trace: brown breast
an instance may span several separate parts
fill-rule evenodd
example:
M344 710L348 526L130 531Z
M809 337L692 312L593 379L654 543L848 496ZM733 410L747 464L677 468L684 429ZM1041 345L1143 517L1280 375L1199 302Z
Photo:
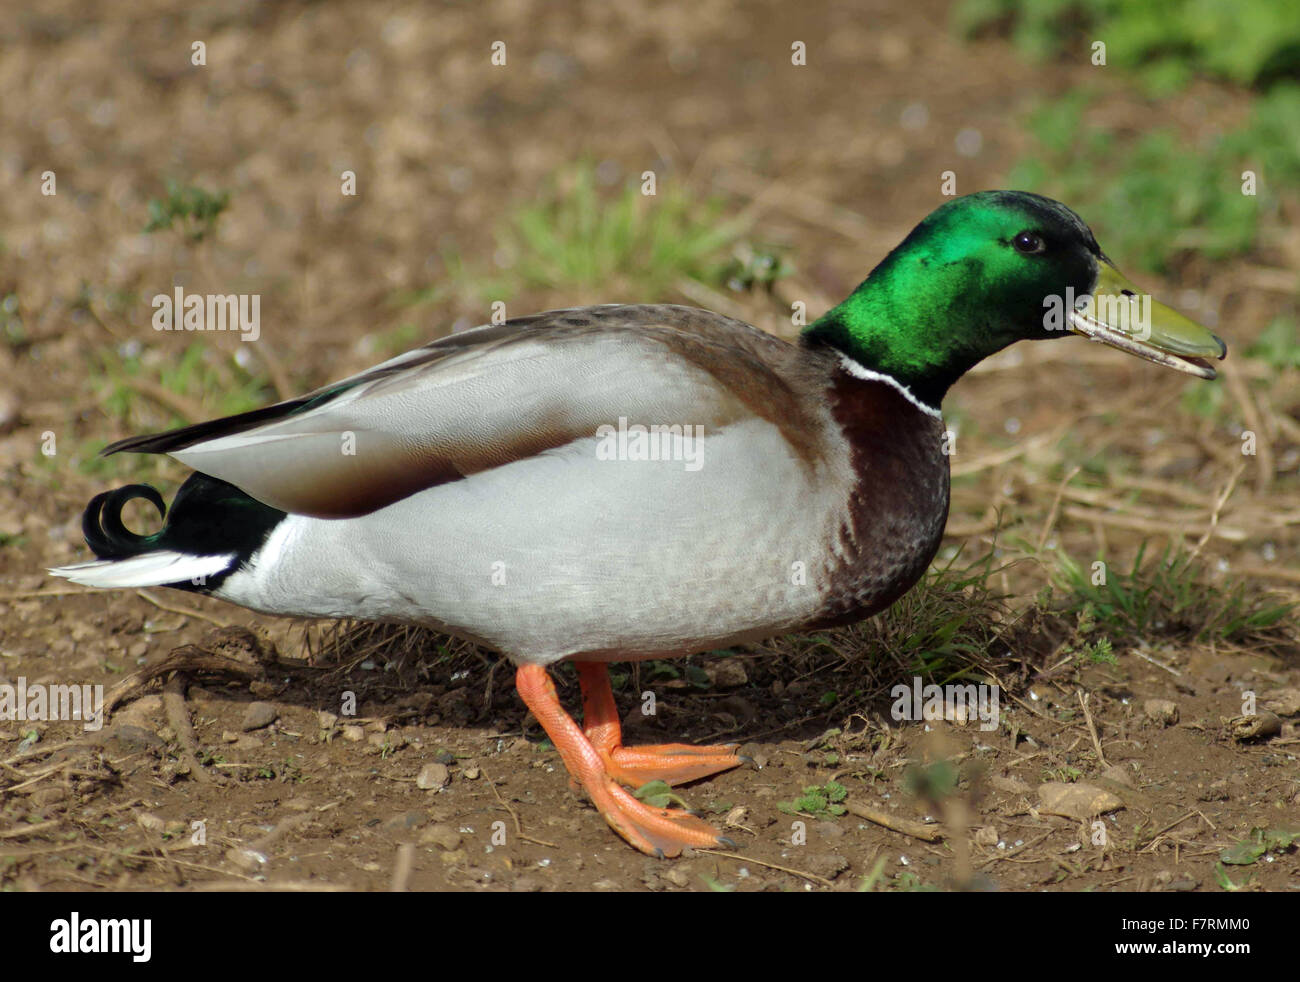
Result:
M888 383L861 379L840 367L833 373L828 399L834 416L848 445L855 482L841 528L836 558L830 565L830 587L826 604L807 628L821 628L856 622L889 606L920 579L939 548L949 507L949 461L944 449L945 428L941 420L924 412Z

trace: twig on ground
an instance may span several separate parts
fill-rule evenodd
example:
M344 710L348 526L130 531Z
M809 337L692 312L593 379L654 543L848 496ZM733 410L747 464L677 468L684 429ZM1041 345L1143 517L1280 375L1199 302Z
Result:
M831 881L818 875L756 859L750 856L745 856L722 851L707 849L696 850L699 854L723 857L780 871L822 884L829 887L834 886Z
M1100 741L1098 732L1089 707L1090 693L1086 693L1080 688L1076 694L1083 711L1087 727L1094 747L1097 753L1100 764L1104 767L1110 766L1106 758Z
M846 801L844 807L852 814L893 831L929 842L943 841L946 834L942 826L904 818L852 801Z
M206 673L230 677L237 681L248 682L264 680L264 672L260 667L247 664L226 656L208 652L194 645L185 645L175 650L160 663L139 670L121 681L107 693L104 706L105 722L118 705L135 696L154 680L175 672L194 674Z
M1043 550L1055 524L1059 511L1061 500L1069 483L1082 470L1078 465L1069 470L1060 483L1039 537L1037 547L1039 551Z
M186 692L189 682L187 675L177 672L164 686L163 701L168 719L186 758L197 778L204 783L217 784L225 784L225 777L210 771L198 759L198 744L186 703Z
M135 591L139 596L160 609L183 616L201 619L221 628L228 628L236 626L230 622L226 621L204 612L184 607L170 605L165 603L146 591L139 589Z
M551 848L559 848L557 844L536 838L523 833L520 821L516 812L505 800L501 795L495 783L480 766L480 772L484 780L487 781L498 801L510 815L514 823L517 837L533 843Z

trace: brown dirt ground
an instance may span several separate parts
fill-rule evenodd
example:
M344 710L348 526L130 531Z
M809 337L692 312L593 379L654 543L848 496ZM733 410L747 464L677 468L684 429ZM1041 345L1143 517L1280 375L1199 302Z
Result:
M150 331L147 297L169 288L262 294L264 342L250 346L257 366L286 394L339 378L386 355L382 339L413 319L391 296L440 282L446 248L487 261L506 210L533 198L555 171L586 155L628 176L650 167L748 210L765 240L788 245L800 271L776 296L686 297L781 331L791 295L817 310L845 293L939 199L939 173L955 169L961 192L993 186L1027 141L1016 120L1036 99L1077 85L1090 68L1024 64L1001 42L958 43L945 28L946 4L630 3L223 3L192 9L149 0L88 14L79 3L45 3L0 25L0 106L0 193L5 203L0 295L17 295L26 336L0 347L0 681L116 683L187 644L235 657L254 682L196 674L179 716L156 689L124 705L99 736L71 724L0 723L0 889L378 888L560 890L854 889L879 865L878 885L970 883L999 889L1216 890L1217 853L1255 828L1295 819L1300 801L1294 717L1273 740L1238 742L1227 729L1245 690L1300 688L1297 646L1200 646L1171 638L1068 677L1050 674L1051 630L1028 630L1021 650L989 652L1008 675L1010 729L890 724L884 692L903 675L862 626L817 642L787 639L740 654L745 676L657 683L659 715L643 720L632 697L649 683L634 674L620 697L633 741L744 739L763 769L731 771L683 792L736 839L738 853L653 861L628 849L573 790L492 656L425 637L327 636L325 627L276 621L186 594L88 593L48 580L43 568L85 557L78 518L90 494L124 482L126 463L86 474L83 461L107 440L213 414L212 407L137 400L126 429L106 411L97 351L134 342L160 360L178 359L182 342ZM1144 537L1196 547L1207 574L1295 593L1300 576L1300 380L1239 356L1228 363L1220 419L1186 413L1183 378L1075 341L1013 349L961 382L945 406L959 434L949 546L988 550L996 528L1004 558L1024 560L1016 541L1125 562ZM808 844L795 847L781 802L837 776L855 803L918 819L931 810L906 790L909 762L940 756L957 761L972 855L851 817L808 821ZM1245 261L1212 269L1194 262L1156 289L1218 325L1237 351L1294 300ZM170 175L233 191L215 245L140 234L147 201ZM1107 845L1092 845L1081 823L1038 810L1037 785L1069 767L1124 800L1106 819ZM1159 111L1195 135L1241 114L1243 96L1204 86ZM1300 889L1296 851L1229 872L1250 889ZM438 308L418 312L419 337L440 336L456 319L485 320L479 301L454 289ZM637 298L609 289L528 293L512 310ZM1019 560L999 581L1011 597L1030 597L1046 580L1043 564ZM1273 268L1300 267L1298 238L1278 230L1255 258ZM1145 106L1118 81L1100 110L1141 127ZM1076 694L1084 688L1107 763L1123 768L1128 784L1106 776ZM254 698L273 704L276 723L244 734L240 723ZM1165 728L1142 713L1152 696L1178 702L1180 721ZM357 692L359 720L321 720L346 689ZM439 758L449 763L445 788L421 790L416 775ZM966 127L983 135L976 157L957 155L953 136ZM1255 428L1268 453L1238 454L1241 427ZM192 718L201 763L187 760L179 721ZM902 109L920 102L929 113L920 129L900 126ZM357 171L360 196L339 197L338 173ZM191 40L207 40L208 68L189 66ZM818 704L829 691L859 693L851 708ZM789 66L791 41L808 42L809 66ZM55 199L35 192L45 169L59 174ZM488 46L507 40L507 68L489 66ZM212 336L211 349L228 360L238 340ZM1083 461L1106 462L1067 484L1066 473ZM185 470L169 463L160 472L173 488ZM205 823L206 843L191 844L192 822ZM40 457L49 432L60 452Z

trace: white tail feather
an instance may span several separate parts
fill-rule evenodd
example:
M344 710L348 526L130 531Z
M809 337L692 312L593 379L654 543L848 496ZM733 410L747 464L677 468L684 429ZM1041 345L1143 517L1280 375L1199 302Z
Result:
M104 559L49 569L50 574L66 578L76 584L102 588L142 587L197 580L226 571L236 557L234 553L218 556L195 556L173 551L152 551L124 559Z

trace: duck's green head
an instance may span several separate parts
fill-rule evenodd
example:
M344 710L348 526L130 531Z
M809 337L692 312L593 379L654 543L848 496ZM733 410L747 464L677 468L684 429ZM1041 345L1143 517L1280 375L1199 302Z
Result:
M1225 342L1203 327L1147 296L1125 279L1102 252L1089 228L1072 210L1051 199L1024 192L988 190L952 200L928 215L849 297L805 330L807 343L831 345L865 368L893 376L926 405L937 407L951 384L980 360L1017 341L1080 334L1163 365L1207 379L1215 378L1215 370L1202 359L1226 357Z

